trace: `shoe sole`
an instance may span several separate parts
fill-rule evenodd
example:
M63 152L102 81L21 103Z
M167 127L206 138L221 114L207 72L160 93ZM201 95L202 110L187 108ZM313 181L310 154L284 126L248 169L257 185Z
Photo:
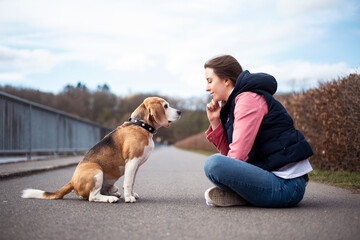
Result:
M204 194L209 197L208 202L216 206L224 207L235 206L247 205L247 202L237 194L233 192L226 192L216 187L214 187L210 189Z

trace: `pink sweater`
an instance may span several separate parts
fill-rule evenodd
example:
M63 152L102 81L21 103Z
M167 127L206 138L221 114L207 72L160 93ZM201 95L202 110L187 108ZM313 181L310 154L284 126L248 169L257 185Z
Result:
M230 146L228 143L221 124L220 124L213 130L211 126L209 128L206 132L208 141L214 144L221 154L236 159L247 161L249 152L250 152L254 142L263 118L268 112L267 104L263 96L250 92L243 92L236 97L235 102L233 140Z

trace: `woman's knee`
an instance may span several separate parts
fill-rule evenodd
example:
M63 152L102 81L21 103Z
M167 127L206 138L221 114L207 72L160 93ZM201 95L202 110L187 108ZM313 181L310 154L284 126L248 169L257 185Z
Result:
M206 176L210 177L208 176L215 174L219 169L221 161L220 159L222 155L220 154L216 154L209 156L204 165L204 169Z

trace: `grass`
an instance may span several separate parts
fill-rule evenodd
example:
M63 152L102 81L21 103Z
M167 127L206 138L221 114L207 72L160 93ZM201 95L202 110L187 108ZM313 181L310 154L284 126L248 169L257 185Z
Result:
M352 190L357 193L360 193L360 172L337 171L322 170L318 169L314 169L313 171L309 173L309 177L311 181L319 182L328 184ZM195 150L181 149L183 150L192 152L209 156L215 153L199 150Z
M324 170L314 169L313 171L309 173L309 176L311 180L318 182L324 183L328 183L333 185L358 191L360 191L360 173L358 172L338 171L334 171Z

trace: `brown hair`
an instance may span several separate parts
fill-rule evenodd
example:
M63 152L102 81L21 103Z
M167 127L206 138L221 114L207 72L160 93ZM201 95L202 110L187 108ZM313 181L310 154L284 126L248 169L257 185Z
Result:
M204 68L212 68L217 76L222 79L230 79L231 81L234 85L235 86L236 81L241 72L243 71L241 66L237 60L233 57L230 55L222 55L217 57L216 57L209 60L204 64Z

